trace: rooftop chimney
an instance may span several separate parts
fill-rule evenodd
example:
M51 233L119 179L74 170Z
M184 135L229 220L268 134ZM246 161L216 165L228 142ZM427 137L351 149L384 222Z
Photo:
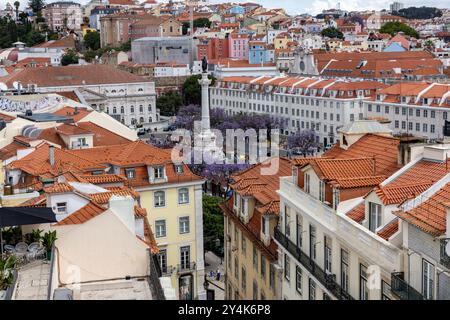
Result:
M55 146L51 145L49 147L49 161L51 166L53 167L55 163L54 151L54 147Z

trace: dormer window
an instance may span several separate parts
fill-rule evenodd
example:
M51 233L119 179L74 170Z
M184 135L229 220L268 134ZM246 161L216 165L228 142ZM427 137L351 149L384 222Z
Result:
M154 178L157 179L163 179L164 177L164 166L159 166L154 168Z
M56 208L57 214L66 214L67 212L67 202L59 202L57 203L56 204Z
M369 229L373 232L375 232L381 225L382 220L381 213L381 206L382 205L371 202L369 202Z
M135 179L136 175L135 169L133 168L127 168L129 169L125 169L125 174L127 178L128 179L130 180Z
M175 172L176 174L180 174L183 173L183 165L175 165L174 168L175 168Z
M304 188L306 193L310 193L310 175L307 173L305 173L304 178L305 182L304 180Z
M324 202L325 200L325 184L321 179L319 182L319 201Z

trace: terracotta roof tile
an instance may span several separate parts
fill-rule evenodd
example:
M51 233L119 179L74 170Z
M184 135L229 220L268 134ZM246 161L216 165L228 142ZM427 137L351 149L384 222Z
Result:
M64 219L58 222L56 225L66 225L81 224L99 215L105 211L108 210L91 201L89 203L80 209L74 212Z
M390 237L396 233L399 229L399 223L398 218L396 218L382 228L377 234L385 240L388 241Z
M400 210L393 213L403 220L436 237L446 233L446 222L447 212L446 205L450 200L450 184L447 184L435 193L428 199L412 209L406 212Z
M434 184L430 181L429 183L423 182L413 182L409 184L401 185L395 185L379 186L374 190L378 196L382 201L384 205L393 204L400 204L407 200L415 197L422 193L431 187Z
M363 201L362 203L358 205L346 214L348 217L357 222L361 224L365 217L365 202Z
M44 188L45 193L49 194L58 193L69 193L73 191L74 189L70 184L63 182L59 183L56 183L52 186Z

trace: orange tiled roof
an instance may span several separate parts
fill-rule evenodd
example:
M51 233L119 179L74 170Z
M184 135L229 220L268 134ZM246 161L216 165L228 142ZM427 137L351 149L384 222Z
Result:
M117 187L115 188L108 188L109 192L104 192L92 194L91 193L90 197L95 203L100 204L104 204L108 203L111 197L114 196L131 196L135 199L139 198L139 193L132 189L127 187Z
M89 134L89 135L93 134L93 133L76 125L69 124L65 124L65 123L55 128L57 130L55 131L64 135L85 135Z
M144 208L138 207L140 206L135 206L134 208L135 212L135 216L138 217L146 217L147 215L147 210Z
M58 222L56 225L66 225L81 224L99 215L105 211L108 210L91 201L89 203L80 209L74 212L64 219Z
M406 212L400 210L393 213L403 220L404 220L431 235L436 237L446 233L446 218L447 214L446 203L448 203L450 199L450 184L446 184L445 186L435 193L428 199L412 209Z
M45 193L49 194L56 193L68 193L73 191L74 189L71 185L65 182L60 182L62 183L56 183L52 186L44 188Z
M357 222L361 224L365 217L365 202L363 201L362 203L358 205L346 214L348 217Z
M434 184L430 181L429 183L423 182L413 182L409 184L403 185L395 185L379 186L374 190L378 196L382 201L384 205L393 204L400 204L407 200L415 197L422 193L431 187Z
M396 233L399 229L399 223L398 218L395 218L389 223L384 226L377 234L385 240L388 241L390 237Z
M336 158L338 159L351 158L370 157L375 159L376 174L389 176L400 168L397 157L399 140L400 139L372 134L366 134L350 146L347 150L340 147L340 143L338 143L323 154L323 157Z
M80 175L78 176L81 181L85 181L89 183L96 184L118 183L120 182L124 183L127 179L125 177L114 174L97 174L95 175Z
M10 163L7 167L9 169L18 169L26 172L32 175L37 176L48 173L52 173L55 174L59 172L66 171L71 169L77 171L89 171L93 170L104 169L105 166L94 162L87 159L71 153L67 150L64 150L54 147L54 157L55 161L54 166L50 165L49 156L49 143L43 143L32 152L26 156L19 160L16 160Z

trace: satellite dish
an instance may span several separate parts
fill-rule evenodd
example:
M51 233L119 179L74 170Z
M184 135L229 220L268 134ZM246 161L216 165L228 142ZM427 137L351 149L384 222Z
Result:
M445 247L445 251L448 257L449 256L450 258L450 241L447 241L447 243Z
M14 80L13 85L14 89L19 90L22 88L21 84L19 83L21 82L15 81Z
M0 83L0 91L7 91L8 89L7 85L5 83L1 82Z

